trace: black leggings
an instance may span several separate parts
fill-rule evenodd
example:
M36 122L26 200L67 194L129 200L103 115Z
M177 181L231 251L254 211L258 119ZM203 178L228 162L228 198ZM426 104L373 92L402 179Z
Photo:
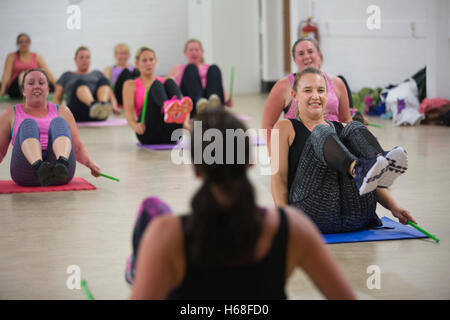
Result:
M123 105L123 86L126 80L135 79L139 77L140 73L138 69L134 69L131 73L128 68L124 68L118 77L113 89L118 105Z
M203 89L201 80L197 66L193 64L186 65L180 85L180 89L184 96L188 96L192 99L194 106L191 115L196 115L196 104L199 99L203 98L209 98L213 94L217 94L219 97L223 105L225 104L224 94L222 82L222 77L220 69L217 65L212 65L208 68L207 77L206 87Z
M85 84L87 87L87 83L82 79L77 79L73 87L73 92L70 96L70 98L67 102L67 104L77 122L100 121L102 121L98 119L90 118L90 108L81 101L78 98L76 94L77 88ZM109 87L109 83L106 78L102 77L97 81L95 92L91 92L95 100L96 98L97 92L100 87L105 85Z
M179 99L182 97L180 89L172 79L168 79L162 84L159 80L155 80L150 88L147 98L147 108L145 118L145 122L146 131L141 135L136 135L141 144L161 144L176 143L176 141L172 141L171 138L173 131L177 129L182 128L182 124L170 123L164 123L164 114L162 111L162 107L164 106L164 102L175 96ZM138 118L140 122L142 118L142 111Z
M19 76L17 76L13 81L9 87L6 92L9 96L11 98L21 98L23 97L20 86L19 85ZM54 86L52 83L49 83L49 92L54 92L55 87Z

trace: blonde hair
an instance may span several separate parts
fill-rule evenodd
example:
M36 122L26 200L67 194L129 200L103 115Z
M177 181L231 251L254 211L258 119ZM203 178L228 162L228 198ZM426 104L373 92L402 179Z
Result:
M154 50L150 48L143 46L144 47L140 47L137 51L135 55L135 62L137 63L142 53L146 51L149 51L153 53L156 59L156 54Z
M202 51L204 51L204 49L202 44L200 40L193 38L190 39L186 41L184 48L183 53L186 53L188 46L191 43L197 43ZM204 58L202 55L201 62L201 63L205 63Z
M130 50L129 46L125 43L120 43L116 45L115 44L114 50L114 54L116 54L119 49L122 48L126 50L128 54L130 54Z

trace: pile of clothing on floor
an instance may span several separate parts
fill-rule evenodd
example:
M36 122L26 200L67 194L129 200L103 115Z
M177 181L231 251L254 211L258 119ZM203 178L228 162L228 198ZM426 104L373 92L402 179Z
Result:
M420 123L450 125L450 100L439 98L434 98L430 99L426 98L426 66L415 74L398 85L389 85L384 88L379 87L374 89L365 87L357 92L352 94L353 107L362 113L367 115L376 116L386 119L392 119L395 125L419 125Z

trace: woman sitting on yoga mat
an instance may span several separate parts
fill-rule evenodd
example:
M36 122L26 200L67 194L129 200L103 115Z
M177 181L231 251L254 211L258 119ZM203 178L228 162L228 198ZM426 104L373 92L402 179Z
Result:
M270 131L279 118L281 113L284 112L284 119L294 119L297 106L295 99L292 98L291 94L295 76L295 73L287 76L278 81L271 90L264 110L262 122L262 128L267 130L267 145L270 153ZM344 82L338 77L329 75L323 72L328 88L328 95L325 115L325 119L332 121L339 121L343 123L349 123L352 119L350 113L348 95ZM300 38L294 44L292 48L292 58L298 69L297 73L308 67L313 67L321 70L323 57L317 42L313 39L305 38Z
M9 54L6 59L1 83L0 84L0 96L7 94L12 98L22 98L22 93L20 89L23 79L23 75L25 71L36 68L41 68L46 72L50 80L49 84L50 92L54 92L55 81L54 77L48 68L43 58L38 54L30 51L31 38L26 33L22 33L17 36L16 43L18 47L17 51Z
M61 103L63 98L63 94L66 93L66 100L68 106L72 112L74 117L77 122L82 122L106 120L112 111L119 113L120 111L117 106L117 102L107 80L99 70L89 71L91 60L90 52L87 47L81 46L76 50L75 57L75 61L77 68L76 72L69 71L65 72L58 80L56 85L53 102L57 104Z
M191 131L191 158L194 163L194 174L203 182L191 200L191 214L179 217L173 213L167 204L154 197L146 198L140 207L133 235L133 253L127 261L126 280L133 283L131 299L286 299L285 286L287 280L297 267L301 267L327 299L354 299L354 294L325 245L317 229L309 219L295 208L289 207L267 209L258 206L254 190L247 173L249 167L250 145L248 136L235 137L227 132L246 131L244 124L222 108L201 113L196 119L202 123ZM222 152L215 152L215 161L208 165L209 159L203 158L211 154L211 141L202 135L207 134L213 129L224 137L219 145L214 140L215 148L222 148ZM194 152L200 152L202 161L194 161Z
M230 99L222 84L222 73L217 65L204 64L203 48L201 42L196 39L191 39L186 42L184 49L184 53L187 59L188 64L176 65L169 71L168 78L174 79L180 88L183 95L188 96L191 98L195 106L192 112L192 116L199 112L199 113L209 108L219 107L225 105L231 107L234 101Z
M143 144L167 144L172 142L171 137L174 130L182 128L184 124L188 125L189 118L189 114L192 109L192 100L188 97L182 98L180 89L172 79L166 79L155 76L155 71L157 64L157 60L155 52L151 49L146 47L141 47L135 55L136 65L140 72L140 77L134 80L127 80L124 85L123 90L124 107L126 118L130 127L134 130L139 141Z
M405 225L408 220L414 221L409 212L399 207L386 189L393 184L394 180L407 170L407 153L402 147L397 147L388 152L384 151L377 140L361 122L353 121L344 126L339 122L325 120L324 116L327 100L327 80L320 70L313 68L306 68L296 75L293 95L297 103L297 116L293 119L279 120L273 128L278 129L279 143L273 146L272 155L273 174L271 184L273 198L277 206L292 205L302 210L312 219L323 233L348 232L380 225L380 221L375 212L377 201L386 208ZM273 157L276 153L280 157Z
M128 62L130 55L130 50L128 46L124 43L120 43L115 46L114 50L114 54L116 61L116 65L106 67L104 71L105 77L109 80L119 107L117 108L122 109L123 107L123 95L122 97L123 86L126 80L138 78L139 74L139 70L128 64Z
M40 69L31 69L24 74L22 91L25 98L25 103L7 107L0 116L0 163L7 152L10 141L13 146L10 169L12 180L17 184L23 186L36 186L61 185L69 183L74 176L76 164L76 160L90 169L93 176L98 176L100 169L92 160L80 139L75 121L71 112L66 106L60 106L46 101L49 91L47 74Z

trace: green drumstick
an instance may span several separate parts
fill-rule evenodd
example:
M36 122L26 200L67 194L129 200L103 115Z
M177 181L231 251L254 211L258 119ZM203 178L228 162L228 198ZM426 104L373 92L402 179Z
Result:
M229 100L231 100L233 95L234 78L234 66L232 66L231 69L230 83L230 87Z
M104 177L115 181L120 182L120 179L104 174L99 172L98 175Z
M81 286L88 300L95 300L95 299L89 289L87 285L87 282L84 280L81 281Z
M147 109L147 103L149 87L147 85L146 87L145 96L143 104L142 112L141 113L141 120L140 122L144 124L145 122L145 117Z
M368 122L367 125L372 126L379 128L383 128L382 127L380 124Z
M439 239L433 235L429 233L425 230L420 227L414 223L410 221L408 221L408 224L415 228L426 235L430 238L434 240L434 241L438 243L441 240Z

